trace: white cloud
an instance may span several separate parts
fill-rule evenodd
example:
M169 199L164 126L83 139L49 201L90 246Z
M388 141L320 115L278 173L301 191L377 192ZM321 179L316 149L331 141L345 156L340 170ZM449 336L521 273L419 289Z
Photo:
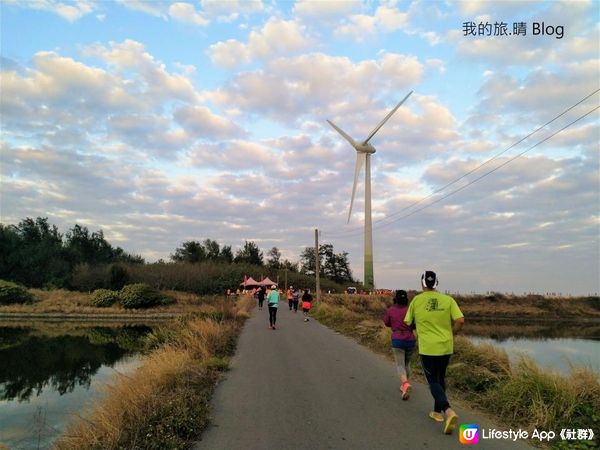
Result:
M327 20L346 16L361 9L363 3L359 0L298 0L294 5L293 14L308 21L309 20Z
M139 42L131 40L126 40L120 43L110 41L109 47L96 44L83 49L83 55L89 57L96 57L105 62L119 74L125 77L133 71L144 81L133 83L136 89L147 101L160 103L167 98L175 98L185 101L192 102L198 100L197 93L190 79L185 75L173 74L168 72L165 66L146 51L144 45Z
M352 15L347 23L339 26L334 30L334 35L338 37L349 37L356 41L362 41L369 35L373 35L380 30L384 32L391 32L402 29L408 25L408 14L403 12L394 7L384 6L379 6L372 16L361 14Z
M96 2L88 0L81 0L74 2L68 3L55 0L32 0L23 2L16 0L4 0L2 3L13 5L23 8L28 8L52 12L59 15L70 22L74 22L78 20L82 17L96 10Z
M206 139L231 139L242 136L246 134L240 127L228 120L215 114L206 107L200 106L183 106L176 109L174 117L179 124L183 126L186 131L192 135Z
M168 15L168 8L167 10L168 3L155 1L137 0L117 0L118 3L127 8L138 11L143 12L150 15L161 18L166 19Z
M180 2L170 4L168 11L169 16L174 19L183 22L201 26L205 26L209 24L209 21L201 14L197 12L192 4Z
M241 73L234 77L231 83L216 91L208 92L206 96L220 105L229 107L233 105L243 111L264 114L275 120L297 122L307 117L324 119L339 114L350 114L372 108L377 93L398 93L419 82L423 75L424 67L414 56L386 53L378 60L367 60L354 63L349 58L329 56L320 52L290 58L280 58L267 62L263 70ZM361 93L348 102L347 92Z
M313 44L312 40L304 36L304 28L296 22L272 18L258 31L251 31L246 44L233 39L211 45L208 52L213 62L218 66L231 68L244 63L249 63L256 59L264 60L286 54L292 54L306 49Z
M230 22L238 18L240 14L247 15L258 13L263 11L265 8L261 0L200 0L200 3L204 12L209 16L213 17L217 17L219 21L226 22Z

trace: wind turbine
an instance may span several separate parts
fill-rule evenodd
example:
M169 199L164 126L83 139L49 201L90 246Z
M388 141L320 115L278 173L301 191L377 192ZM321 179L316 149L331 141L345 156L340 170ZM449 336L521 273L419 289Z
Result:
M348 217L348 224L350 219L355 195L358 178L363 164L365 165L365 190L364 243L364 286L369 290L374 290L373 252L372 233L371 200L371 177L370 160L371 154L376 152L375 148L369 142L378 131L407 99L414 91L410 91L386 116L373 130L364 141L358 142L329 120L326 121L353 146L357 153L352 193Z

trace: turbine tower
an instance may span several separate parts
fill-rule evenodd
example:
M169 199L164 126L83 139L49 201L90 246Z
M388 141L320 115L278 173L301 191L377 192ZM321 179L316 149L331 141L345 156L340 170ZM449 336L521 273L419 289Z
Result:
M378 131L405 101L406 101L413 91L410 91L386 116L373 130L364 141L360 142L355 141L339 127L329 120L326 121L351 144L357 152L352 193L348 217L348 224L350 219L355 195L358 178L363 165L365 165L365 205L364 228L364 285L368 290L372 291L374 287L373 254L372 231L371 202L371 175L370 160L371 154L376 152L375 148L369 142Z

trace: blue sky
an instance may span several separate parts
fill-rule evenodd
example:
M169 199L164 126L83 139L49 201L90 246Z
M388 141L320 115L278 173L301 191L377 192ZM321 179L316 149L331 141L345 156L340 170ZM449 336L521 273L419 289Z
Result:
M411 89L414 93L372 140L378 152L372 158L375 279L377 287L416 289L424 269L438 271L442 289L453 291L555 292L581 294L600 292L598 110L599 3L590 1L405 1L373 2L349 1L110 1L1 1L1 223L17 223L25 217L46 216L64 232L76 223L103 230L108 241L152 261L168 257L183 241L210 238L235 249L250 239L265 251L276 245L287 259L297 261L303 248L313 244L313 229L322 229L321 240L348 254L355 277L362 278L363 184L359 185L350 224L346 224L356 153L325 121L331 119L357 139L363 138ZM464 22L483 23L526 24L526 36L464 36ZM592 93L586 100L520 145L507 148ZM591 113L540 146L512 158L586 113ZM438 194L427 197L505 150L501 155ZM533 35L534 22L553 27L554 35ZM440 200L471 181L473 185ZM557 40L557 27L563 27L564 36Z

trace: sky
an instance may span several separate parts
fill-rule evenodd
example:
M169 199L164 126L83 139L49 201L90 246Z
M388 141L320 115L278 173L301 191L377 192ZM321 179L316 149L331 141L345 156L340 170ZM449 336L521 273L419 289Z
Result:
M426 269L438 272L441 290L456 292L556 293L582 295L600 292L599 31L600 1L312 1L212 0L188 1L0 0L0 215L2 224L16 224L27 217L46 217L64 233L76 224L103 231L107 241L149 261L166 260L184 241L212 239L235 250L253 240L265 253L276 246L289 261L299 261L302 249L314 245L314 230L319 229L321 243L332 243L335 253L347 252L354 277L363 279L364 172L360 178L351 218L347 221L357 152L327 123L328 119L361 141L406 94L414 92L370 141L378 151L371 158L375 285L379 288L420 289L420 276Z

